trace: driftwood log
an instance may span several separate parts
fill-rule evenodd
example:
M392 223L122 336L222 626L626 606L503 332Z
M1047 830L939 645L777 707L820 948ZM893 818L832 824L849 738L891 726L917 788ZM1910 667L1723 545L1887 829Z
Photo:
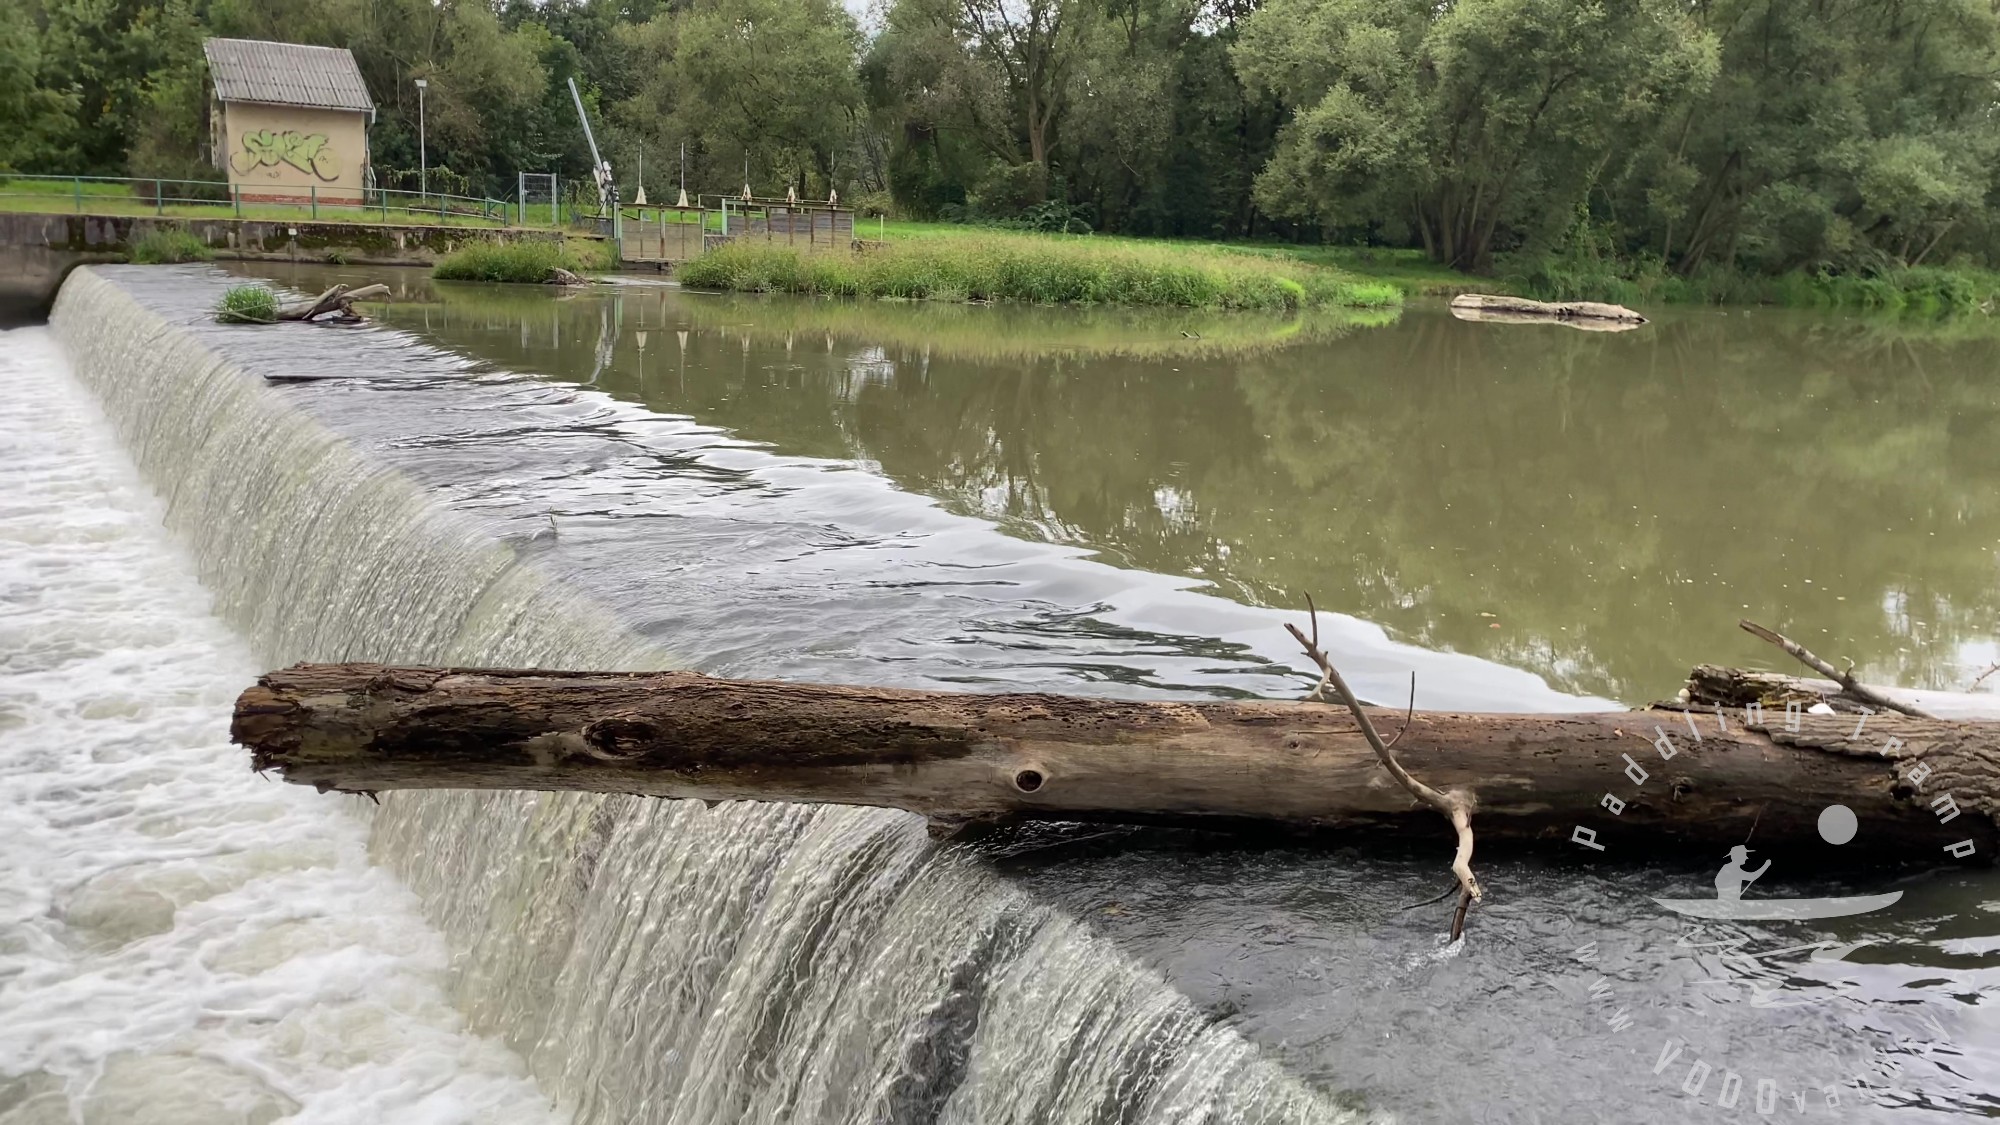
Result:
M1453 314L1457 319L1509 323L1544 323L1555 321L1579 328L1603 331L1619 331L1646 324L1647 318L1633 310L1619 305L1588 301L1545 302L1513 297L1478 294L1462 294L1453 298L1450 305Z
M727 680L690 673L596 673L309 664L267 674L239 697L231 733L252 752L253 766L323 790L469 789L570 790L680 798L824 802L908 809L946 830L1026 819L1302 830L1378 829L1435 837L1438 816L1392 778L1346 709L1287 702L1137 702L1032 694L966 694ZM1867 855L1941 859L1944 845L1969 838L1983 857L1994 855L2000 795L2000 722L1947 722L1901 715L1804 714L1791 731L1782 702L1747 724L1741 709L1718 716L1698 700L1641 711L1575 714L1415 713L1394 755L1433 788L1476 794L1480 839L1566 841L1580 824L1634 842L1630 858L1653 857L1671 840L1727 849L1754 831L1759 849L1818 848L1818 814L1837 802L1858 814ZM1948 793L1962 814L1944 825L1932 802ZM1403 725L1401 710L1370 711L1383 730ZM1600 803L1607 793L1626 803L1615 819Z
M345 284L336 284L310 300L282 304L275 316L278 321L311 321L321 316L333 314L344 320L359 320L352 308L354 302L387 296L390 291L388 286L378 283L350 289Z

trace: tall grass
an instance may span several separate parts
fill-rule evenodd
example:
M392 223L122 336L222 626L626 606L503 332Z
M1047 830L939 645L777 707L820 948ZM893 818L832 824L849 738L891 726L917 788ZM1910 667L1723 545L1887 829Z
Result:
M207 260L213 257L209 247L198 237L186 229L179 227L160 227L150 230L133 243L128 255L132 262L142 264L168 264Z
M468 243L454 250L436 264L432 273L437 279L540 284L550 282L559 268L580 274L613 268L609 259L612 252L608 243L591 240L559 240L535 239L505 242L482 240Z
M1752 274L1733 269L1708 268L1685 277L1656 262L1580 261L1545 258L1512 264L1506 275L1509 286L1521 292L1544 300L1596 300L1623 303L1758 304L1800 308L1876 310L1918 315L1949 315L1991 307L2000 297L2000 275L1981 270L1940 267L1897 268L1871 274L1844 274L1797 271L1774 276Z
M219 300L215 312L216 319L224 323L253 324L270 324L276 321L279 305L275 293L267 287L257 284L241 284L230 287Z
M680 268L680 281L689 287L756 292L768 291L951 301L970 300L1274 310L1321 306L1388 307L1401 303L1402 293L1395 285L1361 280L1331 269L1219 250L1104 239L984 233L962 237L912 240L857 254L809 253L743 240L720 247Z

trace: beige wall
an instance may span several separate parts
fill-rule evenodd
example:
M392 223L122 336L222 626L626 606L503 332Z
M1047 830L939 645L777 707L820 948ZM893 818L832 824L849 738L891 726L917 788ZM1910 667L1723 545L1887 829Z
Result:
M226 142L222 161L230 181L248 197L309 198L316 193L321 202L361 202L367 163L367 114L356 112L234 102L224 105Z

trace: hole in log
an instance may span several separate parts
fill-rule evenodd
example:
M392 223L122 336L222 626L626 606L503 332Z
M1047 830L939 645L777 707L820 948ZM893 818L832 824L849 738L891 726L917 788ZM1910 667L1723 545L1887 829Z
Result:
M1045 781L1044 775L1039 771L1030 769L1025 769L1018 772L1013 778L1016 788L1025 793L1031 793L1040 789Z

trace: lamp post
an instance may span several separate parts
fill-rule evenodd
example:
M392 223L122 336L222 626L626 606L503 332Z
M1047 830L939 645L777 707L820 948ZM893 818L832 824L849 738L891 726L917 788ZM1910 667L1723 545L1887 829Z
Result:
M419 93L420 107L420 194L427 207L427 148L425 114L425 92L427 88L427 80L421 78L414 80Z

